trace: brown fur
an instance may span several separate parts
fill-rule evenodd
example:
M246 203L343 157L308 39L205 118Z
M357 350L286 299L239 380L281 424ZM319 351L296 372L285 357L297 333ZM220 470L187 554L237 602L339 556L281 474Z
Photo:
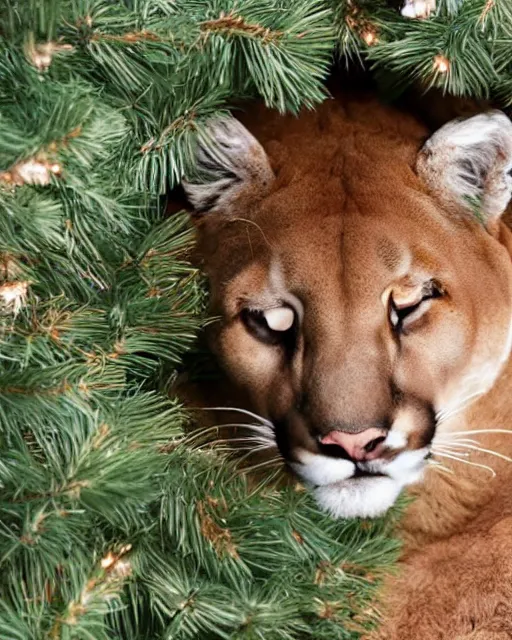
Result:
M381 640L463 640L504 640L512 637L512 496L510 489L512 465L482 453L473 460L492 465L497 475L492 480L487 472L455 463L450 465L455 472L454 476L429 472L424 483L410 492L417 495L400 526L405 545L402 570L398 577L389 577L382 596L384 625L372 637ZM491 392L472 407L466 419L467 428L510 428L512 375L510 364ZM493 434L481 439L482 445L506 455L512 455L512 431L510 435Z
M494 361L504 340L512 307L511 236L503 224L494 221L486 228L471 216L444 206L414 171L417 154L429 132L412 117L365 99L327 101L317 112L304 113L300 118L272 116L259 110L246 119L269 155L277 179L268 193L263 188L241 191L232 213L213 211L198 220L198 250L211 283L213 312L223 318L212 331L212 346L230 377L234 389L249 395L248 407L280 423L292 462L296 448L318 453L317 436L334 428L355 429L379 423L401 410L413 416L414 426L408 433L407 449L420 449L431 427L428 408L455 395L473 356ZM501 640L512 637L512 496L508 489L512 466L487 454L473 452L471 460L494 467L497 475L493 480L485 470L447 460L455 474L449 476L428 468L424 481L410 490L416 497L400 526L405 543L402 574L389 579L382 594L383 627L372 638L391 640ZM287 289L304 301L304 320L293 357L258 343L239 319L242 308L276 303L268 284L275 256L279 256ZM508 366L489 392L442 426L442 432L512 427L512 365ZM411 336L398 343L389 326L381 296L391 288L396 297L408 295L426 275L438 277L448 292L422 315ZM479 435L479 445L512 456L512 433ZM406 254L412 260L407 275L399 275ZM400 401L389 390L393 385L400 387Z

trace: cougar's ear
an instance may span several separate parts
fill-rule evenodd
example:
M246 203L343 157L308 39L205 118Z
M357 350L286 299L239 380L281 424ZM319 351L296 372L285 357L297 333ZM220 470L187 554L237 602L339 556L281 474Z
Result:
M267 156L263 148L247 129L238 121L230 116L222 119L212 120L208 126L208 140L199 143L196 150L196 163L194 176L182 182L187 196L197 213L218 212L229 215L238 212L245 213L245 209L253 202L264 195L269 189L274 179L274 175Z
M419 154L417 161L417 172L438 199L451 208L476 214L488 225L497 220L505 210L512 194L512 123L506 115L499 111L491 111L466 119L460 119L449 122L436 132L425 144Z

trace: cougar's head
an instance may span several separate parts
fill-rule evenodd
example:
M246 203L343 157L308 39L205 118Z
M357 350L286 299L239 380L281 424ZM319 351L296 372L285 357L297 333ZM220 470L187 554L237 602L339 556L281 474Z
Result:
M198 230L198 246L211 287L212 312L221 318L212 332L212 347L232 380L251 395L252 409L271 421L280 452L296 473L312 486L318 502L337 517L376 516L392 506L403 487L421 479L433 439L442 422L490 389L508 358L511 347L512 277L508 231L499 219L511 196L512 125L503 113L491 112L447 124L425 142L423 129L411 119L375 104L345 106L332 102L298 119L270 119L261 135L266 149L235 119L214 120L210 127L212 142L197 149L197 175L185 184Z

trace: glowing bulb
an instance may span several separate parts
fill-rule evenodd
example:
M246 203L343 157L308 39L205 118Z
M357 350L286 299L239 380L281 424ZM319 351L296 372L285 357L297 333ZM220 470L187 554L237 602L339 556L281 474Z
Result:
M374 31L366 31L361 34L361 36L364 41L368 46L372 46L378 42L378 39Z
M116 559L112 552L109 552L101 561L101 566L103 569L107 569L110 567L115 563Z
M0 303L5 309L11 312L16 316L26 303L27 293L30 282L26 281L20 281L16 282L10 282L3 284L0 288Z
M15 167L18 176L21 181L21 184L27 184L44 186L50 183L50 177L48 167L45 163L34 159L30 159L22 163L20 163Z
M450 63L448 59L441 55L439 55L434 58L434 69L440 73L446 73L448 72L450 67Z
M129 561L119 560L115 564L114 568L116 575L120 578L128 577L131 573L131 565Z

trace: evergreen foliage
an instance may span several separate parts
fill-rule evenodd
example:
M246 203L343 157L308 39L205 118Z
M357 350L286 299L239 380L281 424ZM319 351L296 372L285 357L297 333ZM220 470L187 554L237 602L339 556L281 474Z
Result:
M0 640L183 639L353 639L376 619L369 603L382 573L397 557L397 542L388 534L393 521L336 523L316 510L307 494L294 488L276 489L269 480L254 487L220 451L194 445L183 433L188 418L183 408L156 384L164 365L175 369L205 321L202 278L186 260L193 237L185 214L166 217L164 194L188 172L196 139L207 136L206 121L242 98L258 97L283 112L313 106L327 95L323 85L335 48L347 59L366 58L406 82L416 78L462 95L498 94L512 101L511 10L509 0L445 0L430 20L407 22L381 0L342 1L312 0L3 0L0 27ZM433 66L437 55L450 61L445 73Z
M200 277L185 259L193 237L183 214L166 218L162 194L180 180L189 162L195 138L204 135L206 118L225 109L229 101L260 94L271 107L292 111L321 100L333 43L329 8L316 0L296 4L273 0L232 2L147 0L128 3L77 0L65 2L10 2L0 16L0 622L1 640L133 639L357 637L357 624L368 625L371 615L358 622L382 568L395 558L397 544L384 533L385 524L336 523L316 511L307 494L250 485L219 452L186 444L184 410L154 385L163 363L175 367L203 322L204 295Z
M440 89L444 92L457 96L498 99L503 107L512 106L512 3L508 0L437 0L436 10L428 18L412 20L401 15L396 6L392 7L387 0L345 0L334 3L336 36L340 53L345 60L364 60L384 77L387 85L394 84L402 88L413 82L419 87Z

